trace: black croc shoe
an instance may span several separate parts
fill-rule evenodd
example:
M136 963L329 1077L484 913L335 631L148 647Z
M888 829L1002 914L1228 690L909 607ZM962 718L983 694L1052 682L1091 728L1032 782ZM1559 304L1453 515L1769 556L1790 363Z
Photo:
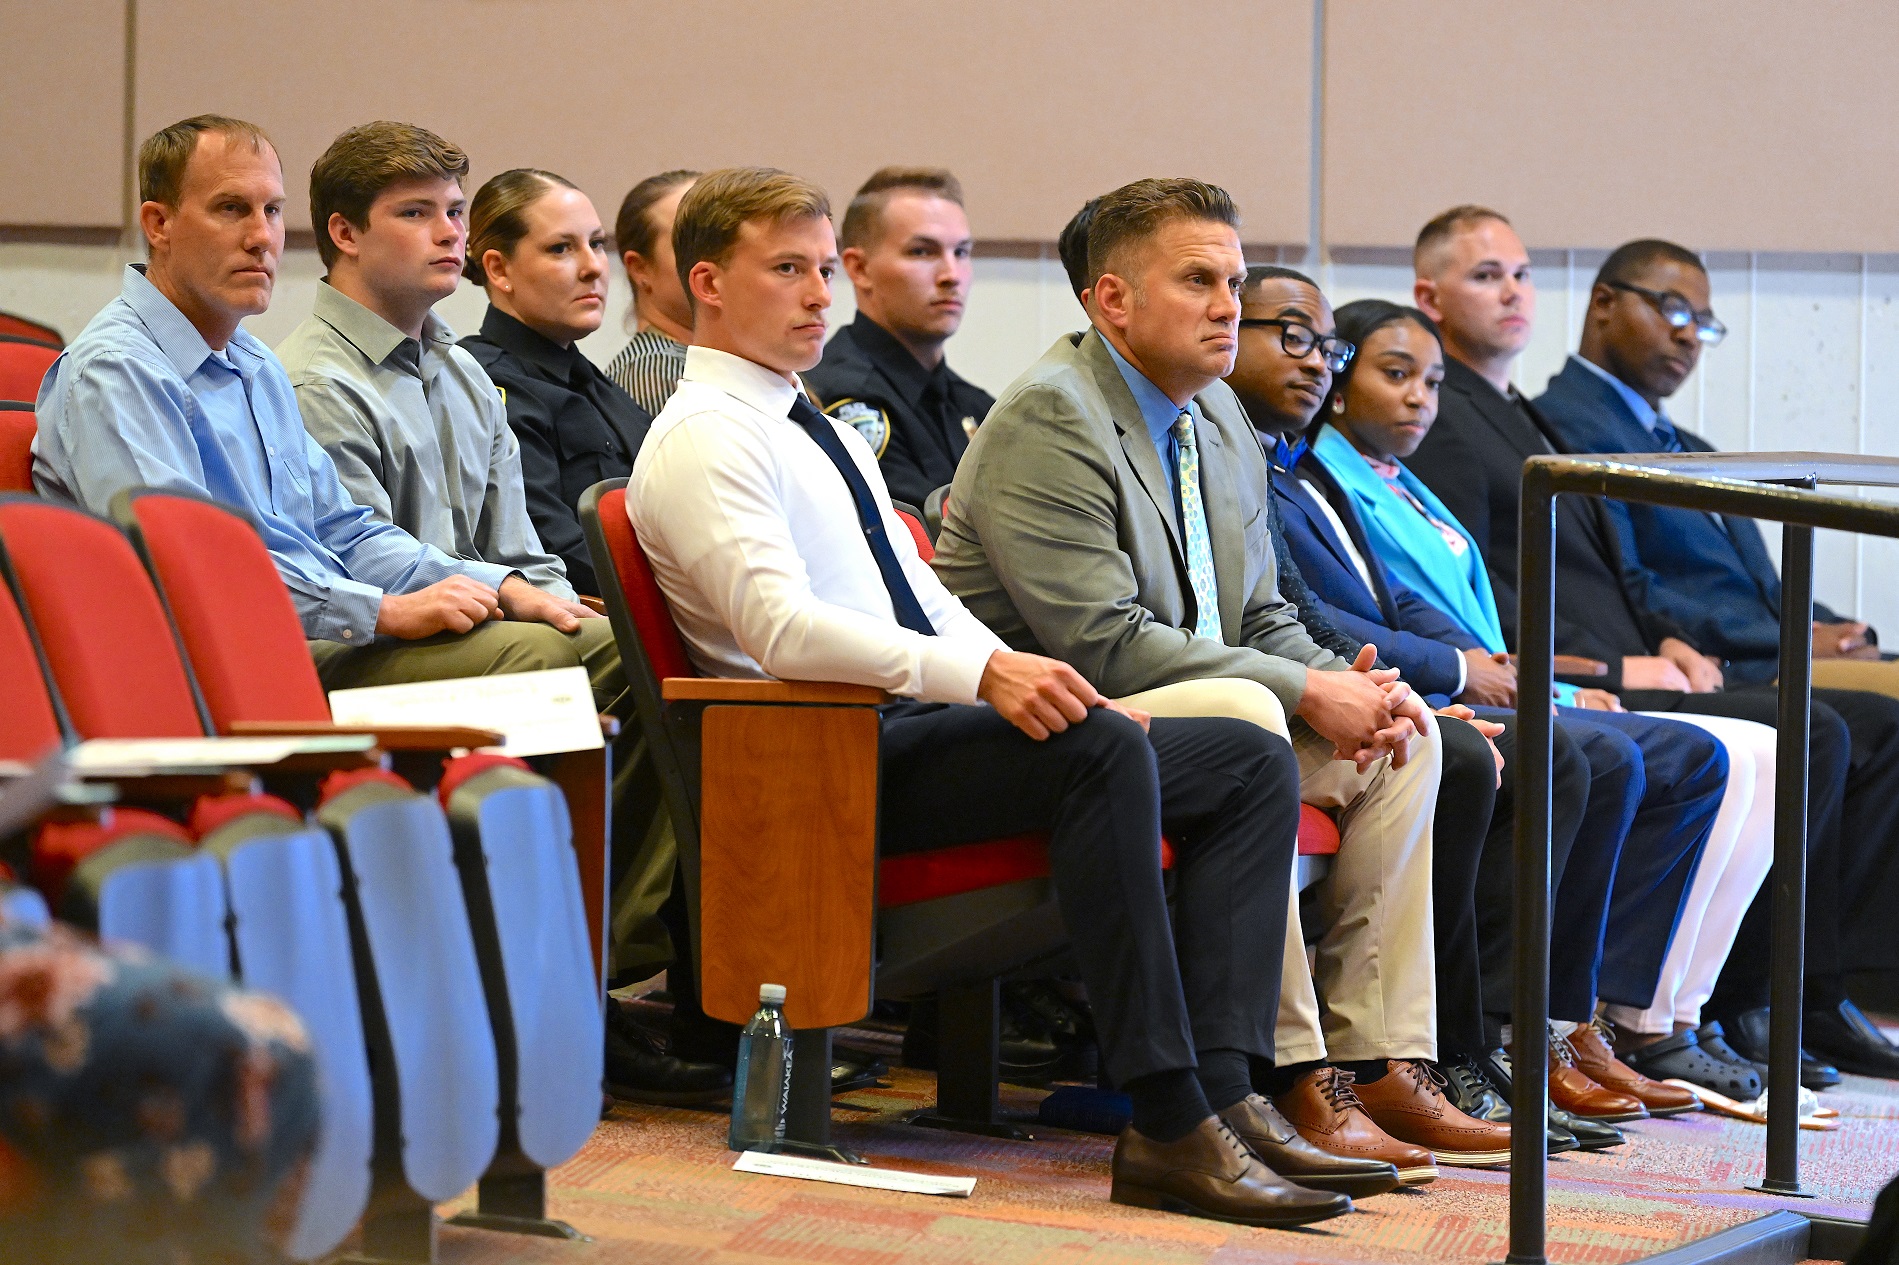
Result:
M1657 1080L1678 1080L1716 1091L1731 1099L1746 1101L1758 1098L1762 1090L1760 1077L1753 1067L1730 1050L1721 1038L1718 1024L1709 1024L1700 1032L1692 1030L1670 1036L1652 1044L1618 1054L1623 1062L1645 1075ZM1703 1034L1711 1035L1712 1041L1704 1047Z

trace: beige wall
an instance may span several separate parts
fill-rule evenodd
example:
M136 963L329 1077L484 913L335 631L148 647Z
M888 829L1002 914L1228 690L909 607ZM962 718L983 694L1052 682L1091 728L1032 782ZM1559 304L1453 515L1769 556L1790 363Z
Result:
M126 75L125 0L5 0L0 9L0 50L4 50L4 70L0 72L0 120L4 120L4 142L0 142L0 225L93 228L120 226L123 218L124 124Z
M892 162L947 164L963 177L977 234L986 239L1051 240L1085 198L1145 174L1193 174L1227 185L1245 210L1249 241L1302 243L1307 235L1311 0L1198 0L1190 7L1158 7L1145 0L1096 0L1087 6L1007 0L833 0L823 5L752 0L657 4L647 0L504 0L438 5L339 0L316 6L253 5L237 23L223 0L139 0L136 123L141 135L197 111L216 109L258 121L279 140L296 227L308 226L306 172L326 144L348 125L383 116L438 129L471 152L476 182L510 166L533 165L560 171L589 192L609 224L620 198L638 177L668 168L760 163L793 169L821 181L840 204L875 167ZM1246 53L1270 60L1272 74L1247 73Z
M1325 5L1324 236L1333 245L1407 245L1426 218L1453 204L1476 201L1506 210L1532 245L1604 249L1638 236L1668 236L1700 250L1899 251L1899 14L1888 0L1593 0L1583 3L1460 0L1455 6L1407 0L1351 0Z

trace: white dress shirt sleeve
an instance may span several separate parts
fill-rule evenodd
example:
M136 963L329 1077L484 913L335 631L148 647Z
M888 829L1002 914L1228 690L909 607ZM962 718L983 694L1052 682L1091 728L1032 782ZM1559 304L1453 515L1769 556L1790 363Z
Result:
M667 594L678 606L697 607L729 631L740 650L774 678L860 683L924 701L974 703L987 660L1003 644L963 609L919 559L906 527L886 508L886 528L920 600L941 635L931 638L904 628L891 619L823 600L814 592L810 572L800 555L778 486L783 475L767 446L737 441L730 421L709 412L685 418L656 443L650 438L631 513L654 559L662 584L673 569L693 591L690 595ZM873 568L869 582L882 586Z

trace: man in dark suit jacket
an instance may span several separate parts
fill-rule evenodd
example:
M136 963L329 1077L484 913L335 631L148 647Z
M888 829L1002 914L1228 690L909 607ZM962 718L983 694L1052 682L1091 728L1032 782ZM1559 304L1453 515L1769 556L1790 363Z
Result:
M1535 303L1527 253L1506 221L1494 212L1464 207L1465 214L1440 216L1420 236L1416 301L1439 322L1446 348L1446 371L1438 419L1407 465L1451 508L1484 550L1508 636L1514 640L1521 465L1530 456L1576 450L1544 409L1548 396L1532 405L1510 386L1510 369L1529 338ZM1609 683L1632 709L1735 717L1773 726L1777 719L1776 695L1769 685L1725 689L1720 665L1697 650L1699 633L1688 632L1657 596L1656 577L1632 560L1620 507L1597 498L1562 497L1556 508L1556 651L1598 658L1610 665ZM1842 840L1872 840L1878 854L1889 855L1893 805L1899 802L1899 722L1884 699L1853 691L1816 690L1813 710L1809 813L1809 1009L1830 1012L1808 1022L1809 1044L1849 1066L1893 1074L1899 1067L1850 1015L1840 1016L1842 873L1864 873L1879 860L1845 861ZM1765 1057L1767 957L1771 940L1764 894L1744 921L1720 983L1704 1012L1744 1054ZM1827 1082L1827 1072L1816 1064L1808 1067L1808 1081ZM1572 360L1564 375L1594 376ZM1620 300L1623 293L1598 284L1597 292ZM1709 525L1709 515L1687 514Z

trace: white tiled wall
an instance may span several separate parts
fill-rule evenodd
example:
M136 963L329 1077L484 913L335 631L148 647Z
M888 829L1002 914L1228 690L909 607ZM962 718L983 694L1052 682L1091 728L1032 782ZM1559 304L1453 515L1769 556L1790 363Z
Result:
M1710 259L1715 309L1731 330L1669 405L1672 416L1725 449L1814 450L1899 455L1899 256L1725 255ZM997 393L1059 336L1083 321L1051 246L1039 258L981 257L964 329L950 346L950 362L966 377ZM0 308L46 319L71 336L117 291L125 253L114 247L0 243ZM1899 645L1899 541L1821 534L1816 587L1821 599L1887 629L1887 644ZM1535 338L1518 368L1519 384L1535 395L1574 345L1581 311L1602 252L1537 251L1540 315ZM1336 304L1369 295L1408 301L1412 275L1400 258L1359 252L1324 266L1317 277ZM264 341L275 345L306 315L321 271L313 250L288 254L272 310L249 324ZM484 297L466 285L440 312L459 332L474 332L483 313ZM608 361L626 338L617 316L581 346L598 362ZM839 285L833 326L849 321L852 309L848 284ZM610 311L625 311L624 285L618 278ZM1778 530L1767 529L1769 546L1778 548Z

